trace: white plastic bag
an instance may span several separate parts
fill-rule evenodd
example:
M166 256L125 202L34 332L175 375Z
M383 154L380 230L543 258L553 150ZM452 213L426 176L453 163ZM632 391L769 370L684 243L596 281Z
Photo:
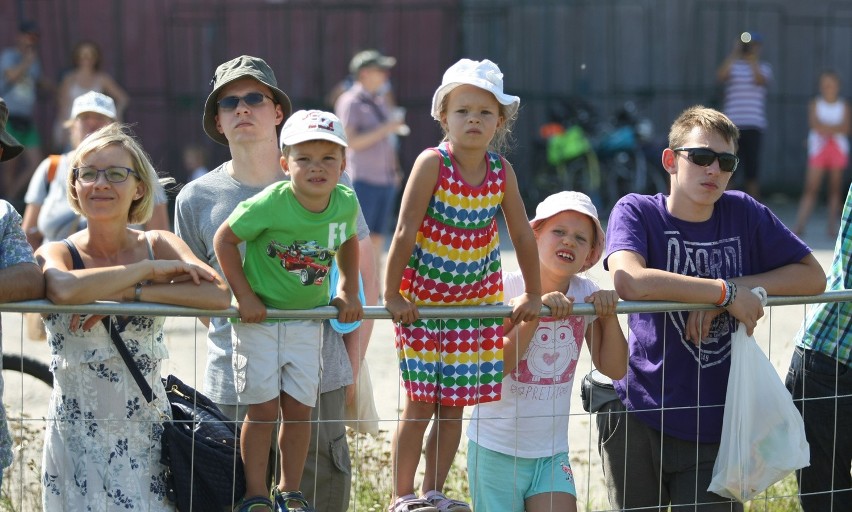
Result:
M345 415L346 425L357 432L369 434L375 437L379 434L379 418L375 403L373 389L369 370L366 359L362 360L358 379L355 384L356 386L355 399L353 403L345 405Z
M741 323L732 340L731 366L724 412L721 444L713 470L713 477L708 491L740 501L748 501L795 470L809 465L809 448L805 435L803 420L793 403L792 398L773 366L752 337L747 336L745 326ZM755 289L762 294L765 300L765 290Z

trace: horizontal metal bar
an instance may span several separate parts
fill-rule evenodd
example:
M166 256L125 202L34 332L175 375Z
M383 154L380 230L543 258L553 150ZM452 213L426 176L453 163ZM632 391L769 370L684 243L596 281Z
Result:
M35 300L0 304L0 312L70 313L122 315L177 316L187 317L202 316L226 317L233 318L238 317L237 310L232 307L225 310L208 310L150 303L123 303L100 301L91 304L73 305L58 305L46 300ZM478 318L509 317L512 310L511 306L496 305L492 306L454 306L450 307L428 306L418 308L420 317L440 319L453 318ZM621 314L651 312L706 310L716 309L714 305L700 304L692 304L664 301L619 301L616 312ZM852 302L852 290L838 290L812 296L773 296L768 298L768 306L797 305L834 302ZM269 310L267 318L308 319L328 319L337 317L337 308L326 306L308 310ZM364 319L388 319L392 317L385 308L376 306L364 307ZM594 315L594 309L591 304L579 303L573 306L573 313L579 315ZM549 316L549 309L543 306L541 316Z

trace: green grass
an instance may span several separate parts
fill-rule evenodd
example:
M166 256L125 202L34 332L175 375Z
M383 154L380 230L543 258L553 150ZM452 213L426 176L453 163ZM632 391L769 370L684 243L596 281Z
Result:
M392 494L392 482L390 433L382 430L377 438L363 434L359 434L349 431L348 435L352 464L352 492L350 502L350 512L382 512L386 509ZM772 486L763 493L744 505L745 512L801 512L797 496L797 485L794 475L790 474L786 478ZM465 470L466 460L466 444L462 443L448 477L445 489L447 494L464 499L469 498L469 488ZM594 495L586 497L585 503L578 503L578 510L608 510L609 506L605 494L601 496ZM576 471L585 464L574 464L581 461L571 461ZM423 475L419 475L415 482L419 482Z
M352 466L352 489L350 503L350 512L378 512L386 510L392 496L391 433L382 430L376 438L349 430L348 436ZM469 490L465 467L466 463L466 444L462 443L447 479L444 490L446 494L463 499L469 498ZM422 474L416 478L416 483L421 482Z
M797 484L794 474L791 473L784 479L770 487L763 493L746 503L745 508L745 512L801 512L797 495L798 491Z
M44 435L44 422L40 419L34 422L25 417L25 421L8 421L12 437L14 458L12 465L4 471L0 499L0 510L7 512L17 512L41 510L41 479L40 475L42 446Z
M392 496L391 433L382 430L376 438L349 430L348 436L352 465L352 489L350 503L350 512L384 512ZM44 431L40 421L10 422L15 450L15 460L12 466L4 471L0 500L0 512L21 512L41 509L41 492L40 477L41 447ZM796 478L791 474L745 505L745 512L800 512L797 496ZM465 470L466 460L466 444L462 443L450 471L445 488L447 494L463 499L469 498L469 488ZM587 496L584 503L578 503L579 511L607 510L606 496ZM576 471L583 466L571 461ZM416 481L420 482L423 475L418 475Z

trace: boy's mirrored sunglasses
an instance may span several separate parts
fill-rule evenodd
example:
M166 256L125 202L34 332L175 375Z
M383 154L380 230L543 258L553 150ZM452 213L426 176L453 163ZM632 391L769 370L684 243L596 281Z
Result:
M221 99L217 102L218 107L225 111L231 111L237 108L241 99L248 107L253 107L261 104L267 98L274 103L274 99L273 98L258 92L252 92L241 97L237 96L228 96Z
M686 152L689 160L695 164L704 167L709 167L717 158L720 170L726 172L734 172L738 166L739 159L736 155L729 153L718 153L708 148L698 147L692 148L684 147L672 148L676 152Z
M74 177L82 183L92 183L96 181L99 174L103 173L106 180L111 183L120 183L125 181L132 172L138 179L139 175L135 170L129 168L116 166L112 166L105 169L97 169L93 167L79 167L73 169Z

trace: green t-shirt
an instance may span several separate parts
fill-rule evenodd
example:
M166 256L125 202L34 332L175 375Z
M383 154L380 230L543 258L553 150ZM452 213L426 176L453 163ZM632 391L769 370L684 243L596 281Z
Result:
M227 220L233 232L246 243L243 270L252 289L267 307L275 309L309 309L329 304L329 287L327 277L332 261L342 243L356 235L356 219L358 204L354 190L339 184L332 192L328 207L321 213L308 212L297 200L288 181L272 184L254 197L240 203Z

